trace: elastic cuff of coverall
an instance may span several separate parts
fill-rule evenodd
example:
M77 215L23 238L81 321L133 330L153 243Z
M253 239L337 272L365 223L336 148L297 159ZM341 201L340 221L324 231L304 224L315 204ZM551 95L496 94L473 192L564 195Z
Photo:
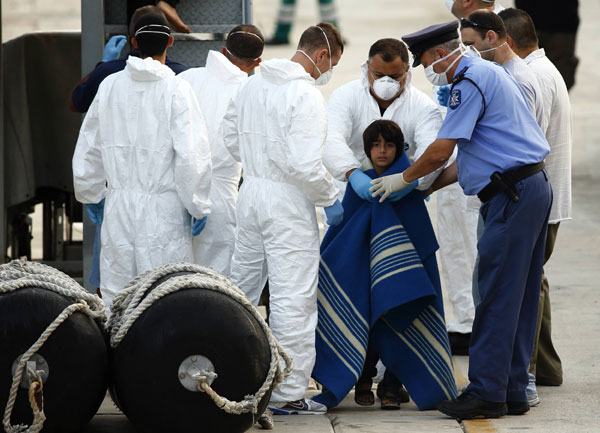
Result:
M349 182L349 174L347 177L348 172L356 170L360 170L363 171L361 166L362 165L358 164L356 166L350 167L344 170L340 176L332 176L337 180L343 182Z

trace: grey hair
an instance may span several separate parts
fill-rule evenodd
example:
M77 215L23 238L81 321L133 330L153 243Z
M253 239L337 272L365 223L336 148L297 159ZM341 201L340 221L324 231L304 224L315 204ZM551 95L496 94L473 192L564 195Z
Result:
M434 50L436 48L441 48L445 50L446 51L451 52L455 50L459 47L460 43L460 39L457 38L452 40L433 46L435 47L430 48L430 50Z
M453 51L459 47L460 41L457 37L456 39L451 40L439 45L439 47L440 47L450 52Z

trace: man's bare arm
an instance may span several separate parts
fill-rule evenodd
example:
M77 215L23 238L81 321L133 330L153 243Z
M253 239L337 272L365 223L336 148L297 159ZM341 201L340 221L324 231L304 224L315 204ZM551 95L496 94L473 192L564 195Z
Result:
M431 192L434 192L440 189L453 183L457 182L458 178L457 167L455 160L452 164L442 171L442 172L434 182L431 187Z

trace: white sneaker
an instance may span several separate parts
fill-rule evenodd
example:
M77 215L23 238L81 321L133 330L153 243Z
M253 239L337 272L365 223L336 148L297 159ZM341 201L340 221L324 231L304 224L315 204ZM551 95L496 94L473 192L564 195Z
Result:
M270 403L269 408L274 415L321 415L327 413L327 406L309 399L302 399L290 402L277 404L278 403Z
M528 401L530 407L534 407L540 404L540 400L537 391L536 387L535 376L530 373L529 374L529 381L528 385L526 389L526 394Z

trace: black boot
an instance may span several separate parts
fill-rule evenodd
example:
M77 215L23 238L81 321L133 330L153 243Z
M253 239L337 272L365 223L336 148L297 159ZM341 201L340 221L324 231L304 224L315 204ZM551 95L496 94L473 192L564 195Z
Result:
M443 401L437 406L437 410L453 418L460 420L466 420L480 418L498 418L507 414L507 405L503 403L487 402L471 394L463 393L454 401L449 400Z
M530 410L530 406L528 402L506 402L507 408L507 414L510 415L520 415L524 414Z

